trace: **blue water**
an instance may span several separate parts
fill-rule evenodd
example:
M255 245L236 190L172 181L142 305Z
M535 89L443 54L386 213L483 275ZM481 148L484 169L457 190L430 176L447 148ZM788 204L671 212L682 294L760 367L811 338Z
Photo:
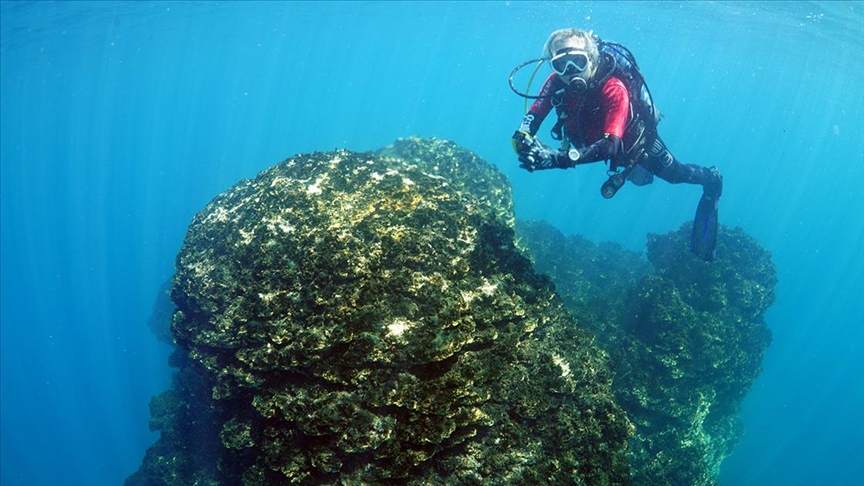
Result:
M512 181L518 217L546 219L564 231L642 251L646 232L670 232L692 217L700 188L659 183L643 188L628 186L608 202L598 195L604 174L601 163L566 171L526 173L520 170L508 140L523 115L523 101L511 93L506 78L515 64L538 55L550 31L567 26L590 28L633 49L664 118L659 130L672 151L681 161L721 167L726 180L720 221L743 228L773 253L779 274L776 303L766 317L774 335L762 373L741 410L747 433L720 473L724 485L864 485L864 5L860 3L649 3L349 3L1 2L0 187L2 272L0 318L0 484L13 485L114 485L134 471L157 434L148 431L148 400L168 386L167 348L146 328L159 288L172 274L173 262L191 217L219 192L294 153L339 148L369 151L408 135L450 138L496 164Z

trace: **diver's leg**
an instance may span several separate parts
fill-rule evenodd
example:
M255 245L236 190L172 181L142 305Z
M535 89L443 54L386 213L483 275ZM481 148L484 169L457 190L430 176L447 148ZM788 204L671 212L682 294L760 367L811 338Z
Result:
M676 160L658 136L648 148L647 152L648 158L641 164L659 177L673 184L682 183L699 184L703 186L703 194L699 202L693 224L691 239L691 250L704 260L709 261L715 259L718 227L718 206L720 197L722 193L723 179L716 167L706 168L692 164L683 164Z
M713 199L718 199L722 194L722 177L715 167L707 168L692 164L683 164L674 157L658 136L649 146L647 150L647 159L642 164L647 169L662 179L673 184L684 183L703 185L705 195Z

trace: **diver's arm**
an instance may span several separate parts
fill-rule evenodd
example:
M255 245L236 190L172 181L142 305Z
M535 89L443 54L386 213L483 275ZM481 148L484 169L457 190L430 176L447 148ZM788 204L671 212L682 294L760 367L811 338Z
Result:
M559 153L558 158L565 157L573 161L573 166L606 160L614 158L620 153L623 144L621 138L615 135L608 134L593 144L581 150Z
M577 150L577 155L570 151L570 159L577 164L591 163L615 158L620 155L623 150L623 138L630 111L629 95L625 85L620 79L612 77L604 84L601 91L602 95L601 106L604 114L603 125L605 134L603 138L583 149Z
M622 144L621 139L614 135L609 135L580 151L576 149L556 151L547 147L535 137L518 130L513 137L513 142L521 163L519 166L529 171L557 168L566 169L578 165L605 160L615 157L621 149Z
M557 152L547 147L535 136L543 122L552 109L552 94L561 89L561 82L553 72L545 82L537 98L523 118L518 129L514 133L512 137L512 143L522 167L529 171L558 167L567 168L560 165Z
M517 131L527 134L533 137L537 134L541 125L553 108L552 100L552 93L562 89L560 85L561 83L553 73L544 83L538 96L523 118Z

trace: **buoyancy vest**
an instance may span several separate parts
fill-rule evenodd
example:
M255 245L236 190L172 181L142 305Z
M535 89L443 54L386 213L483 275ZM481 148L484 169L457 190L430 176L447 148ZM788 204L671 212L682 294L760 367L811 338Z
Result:
M660 118L649 89L631 51L621 44L602 40L595 36L600 56L600 61L597 74L588 87L589 91L599 89L611 77L616 77L622 81L627 88L630 100L630 118L625 129L623 143L623 153L612 162L616 166L628 166L636 164L643 155L647 143L653 140ZM562 112L563 106L559 104L555 109L559 119L552 131L553 139L562 140L562 119L569 115Z

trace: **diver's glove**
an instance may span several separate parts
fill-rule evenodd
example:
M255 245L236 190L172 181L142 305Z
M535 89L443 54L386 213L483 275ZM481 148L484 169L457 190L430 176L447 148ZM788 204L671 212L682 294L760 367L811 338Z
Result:
M535 170L542 170L554 168L568 168L576 165L575 160L568 156L568 152L556 151L545 146L536 137L532 137L529 133L522 131L516 131L512 138L514 148L517 152L519 161L521 162L520 167L532 172Z

